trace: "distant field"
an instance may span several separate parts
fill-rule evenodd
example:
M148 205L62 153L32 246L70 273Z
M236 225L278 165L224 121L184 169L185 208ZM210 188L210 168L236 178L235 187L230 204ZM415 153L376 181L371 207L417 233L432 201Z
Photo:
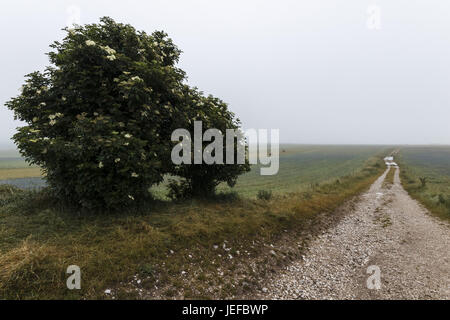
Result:
M408 147L402 148L400 152L401 172L402 181L405 188L412 196L424 204L429 210L446 219L450 219L450 146L424 146L422 147ZM421 183L420 178L426 178L425 186Z
M218 191L228 191L232 190L245 197L256 197L259 190L269 190L276 194L302 191L308 188L313 184L327 182L335 180L340 177L356 173L362 168L365 161L371 157L383 152L388 148L380 146L324 146L302 145L282 145L280 148L280 168L278 174L273 176L260 176L259 165L252 166L252 170L248 173L240 176L235 187L231 189L224 184L219 186ZM152 188L157 197L163 198L167 192L165 185Z
M0 152L0 183L5 183L4 179L5 180L40 177L42 175L40 169L36 166L29 166L22 158L18 157L1 157L3 156Z
M259 190L269 190L276 194L303 191L317 183L323 183L335 180L340 177L356 173L363 167L365 161L371 157L382 152L387 148L380 146L328 146L294 145L281 145L280 150L280 168L278 174L273 176L260 176L260 165L253 166L250 172L239 177L237 185L232 189L224 184L218 187L218 191L226 192L232 190L244 197L256 197ZM43 182L36 177L42 177L39 167L30 167L22 158L0 158L0 183L12 184L22 188L41 186ZM167 193L166 183L151 189L158 198L164 199Z

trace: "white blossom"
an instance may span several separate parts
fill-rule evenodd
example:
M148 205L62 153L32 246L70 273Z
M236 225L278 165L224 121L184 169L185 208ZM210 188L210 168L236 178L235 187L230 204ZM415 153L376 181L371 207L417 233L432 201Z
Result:
M88 46L94 46L97 44L95 42L91 40L88 40L84 43Z
M98 166L99 168L103 168L104 166L102 162L99 162Z
M106 51L109 55L113 55L117 52L116 51L108 46L103 47L101 48Z
M133 81L139 81L139 82L144 80L142 79L138 76L135 76L130 79Z
M134 172L130 175L135 178L136 178L140 176L136 173Z

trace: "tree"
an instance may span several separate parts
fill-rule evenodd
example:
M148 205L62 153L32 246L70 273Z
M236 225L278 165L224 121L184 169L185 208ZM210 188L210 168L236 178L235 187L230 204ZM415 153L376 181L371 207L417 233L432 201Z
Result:
M54 50L48 54L51 64L44 72L35 72L28 75L21 94L6 103L7 107L15 112L15 118L27 122L13 138L22 154L29 162L41 166L45 172L48 183L58 197L90 209L119 207L148 197L148 187L161 181L170 168L171 133L174 128L183 127L187 118L184 114L183 93L185 74L175 66L181 52L163 32L155 32L149 35L144 32L137 32L132 26L118 23L109 18L102 18L101 23L75 27L69 30L62 42L56 42L51 46Z
M67 34L62 42L54 42L50 47L54 50L48 54L51 65L42 72L28 74L21 94L7 102L6 106L15 112L15 118L27 122L13 137L21 153L28 162L39 165L45 171L48 184L56 196L61 199L91 210L115 208L146 200L149 196L149 187L162 181L165 174L177 175L185 179L184 194L197 195L211 195L218 183L223 181L233 186L239 174L249 170L248 163L237 165L174 165L171 160L172 143L171 138L173 130L184 127L191 130L195 120L203 121L205 127L216 128L221 130L239 128L239 122L220 99L205 96L196 89L185 84L186 74L176 66L181 52L164 32L158 31L151 34L136 31L132 26L115 22L106 16L98 23L66 29Z
M247 158L244 159L244 163L237 163L238 144L243 145L246 154L243 137L237 137L233 138L233 152L234 164L226 164L226 148L222 149L222 158L225 164L208 164L203 162L200 164L194 164L194 157L195 149L191 156L191 164L187 164L173 165L171 173L183 179L181 181L173 180L170 184L170 195L174 198L188 198L192 197L201 198L211 197L215 192L217 186L223 182L227 183L230 187L234 186L239 175L250 170L250 166ZM227 104L212 95L206 96L195 88L190 88L185 85L183 94L189 126L186 128L192 138L194 135L194 125L195 121L202 121L202 135L208 129L214 128L219 130L224 136L227 129L240 130L240 120L235 117L234 113L228 110ZM217 137L215 138L211 137L211 141L223 146L226 144L225 137L220 141L216 141ZM209 142L202 144L200 152L203 154L208 146ZM216 156L216 150L212 150L212 156Z

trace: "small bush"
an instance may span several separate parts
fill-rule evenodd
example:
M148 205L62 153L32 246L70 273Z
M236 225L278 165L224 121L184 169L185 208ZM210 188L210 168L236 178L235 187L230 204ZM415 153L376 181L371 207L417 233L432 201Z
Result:
M421 184L420 186L421 188L425 188L427 183L427 177L420 177L419 180Z
M169 193L168 191L168 196L171 200L176 201L188 199L192 197L191 190L190 186L186 180L181 180L181 181L173 179L169 181L168 185Z
M443 194L439 194L438 199L439 203L445 205L447 201L447 200Z
M272 191L263 190L259 190L257 196L258 199L261 200L265 200L267 201L271 199L272 197Z

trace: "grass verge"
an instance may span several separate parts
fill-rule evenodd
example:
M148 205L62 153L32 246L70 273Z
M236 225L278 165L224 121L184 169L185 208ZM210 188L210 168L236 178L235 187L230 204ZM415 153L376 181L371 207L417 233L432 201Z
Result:
M450 146L416 146L414 147L405 147L400 150L399 159L401 164L400 177L403 186L410 196L422 203L430 212L442 219L450 221L450 169L449 165L450 159Z
M400 173L400 177L404 188L409 194L413 198L422 204L433 214L444 220L450 221L450 194L447 192L450 185L450 178L443 176L435 176L431 174L427 174L416 170L403 164ZM427 178L425 186L420 180L420 178Z

